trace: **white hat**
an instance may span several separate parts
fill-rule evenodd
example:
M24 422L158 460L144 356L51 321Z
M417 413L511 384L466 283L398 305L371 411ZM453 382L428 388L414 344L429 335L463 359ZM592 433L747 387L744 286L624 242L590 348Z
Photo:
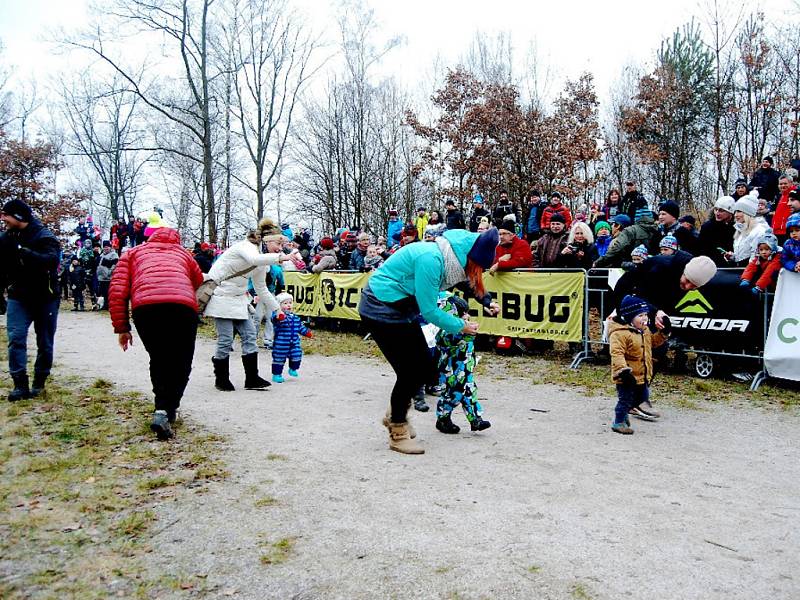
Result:
M684 276L692 283L698 287L701 287L708 283L716 274L717 268L712 259L706 256L699 256L691 259L686 265L684 269Z
M293 302L293 298L291 294L284 292L282 293L281 293L276 296L276 300L279 304L287 300L292 300Z
M744 196L735 202L734 207L734 211L740 211L751 217L756 217L758 206L758 198L757 193L755 194L751 193L746 196Z
M714 208L723 210L732 214L734 211L735 200L730 196L723 196L718 199L714 206Z

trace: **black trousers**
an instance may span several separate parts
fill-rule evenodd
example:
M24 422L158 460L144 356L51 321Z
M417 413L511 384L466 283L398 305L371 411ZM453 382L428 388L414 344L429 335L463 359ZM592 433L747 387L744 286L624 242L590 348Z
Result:
M155 409L171 412L178 408L190 376L194 352L198 321L195 311L187 306L176 304L154 304L137 307L132 314L133 320L142 343L150 357L150 374L155 400Z
M110 283L110 280L107 281L103 280L98 280L98 297L103 297L103 309L108 311L108 299Z
M431 380L434 367L430 352L419 323L406 323L396 324L379 322L362 316L363 323L395 372L397 377L391 396L392 422L399 423L406 422L406 415L414 394L426 383Z

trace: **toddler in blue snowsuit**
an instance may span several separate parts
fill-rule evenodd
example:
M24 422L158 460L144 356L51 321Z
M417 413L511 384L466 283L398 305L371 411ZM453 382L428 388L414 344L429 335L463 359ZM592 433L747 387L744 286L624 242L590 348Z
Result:
M272 381L278 383L285 382L282 373L287 357L289 361L288 374L293 377L298 377L298 370L301 364L302 352L299 336L313 337L312 333L293 311L293 297L287 293L280 293L276 297L283 314L279 317L277 311L272 315L272 322L274 326L274 335L272 353Z

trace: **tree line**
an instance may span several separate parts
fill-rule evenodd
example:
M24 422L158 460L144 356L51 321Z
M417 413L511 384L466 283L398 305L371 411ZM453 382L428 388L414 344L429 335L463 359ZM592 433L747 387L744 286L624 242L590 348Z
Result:
M602 105L591 72L569 79L553 98L537 89L537 63L515 72L516 57L508 37L479 38L457 64L438 69L428 92L411 91L380 68L401 41L386 37L369 9L355 1L342 3L337 23L323 37L285 0L114 0L100 7L92 26L58 39L58 48L88 67L62 74L54 101L38 101L35 89L11 94L7 69L0 71L0 140L8 163L15 153L49 156L47 166L27 173L40 179L33 196L55 200L54 175L67 164L75 186L66 216L71 215L77 202L109 223L161 204L188 241L205 240L226 245L264 213L282 220L305 220L326 233L343 226L383 231L390 206L409 217L417 205L440 208L451 197L463 210L477 189L491 202L504 189L517 201L534 188L546 194L557 190L575 205L602 201L609 190L635 178L649 199L671 198L697 213L705 209L738 178L753 172L763 154L772 154L780 166L800 155L800 32L787 21L769 22L762 13L732 12L729 6L709 1L698 20L692 20L661 43L648 67L621 67L619 79ZM29 139L30 117L42 103L50 116L36 142ZM20 190L32 185L0 173Z

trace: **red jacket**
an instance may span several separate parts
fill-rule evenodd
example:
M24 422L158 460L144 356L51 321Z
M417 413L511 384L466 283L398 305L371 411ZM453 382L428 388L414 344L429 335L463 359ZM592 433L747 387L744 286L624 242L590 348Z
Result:
M495 263L498 263L498 270L509 270L519 268L532 268L532 253L529 244L522 240L515 235L510 248L506 246L498 245L496 249L495 259ZM500 257L510 253L511 258L505 261L499 261Z
M773 232L777 235L786 235L786 225L788 218L792 213L792 210L788 202L788 194L797 186L790 186L781 196L776 206L772 222L772 226Z
M565 225L565 229L569 231L573 218L571 212L568 207L561 203L556 206L548 205L543 212L541 224L541 229L549 229L551 217L556 213L560 213L564 218L566 222Z
M775 252L770 259L766 260L757 255L752 258L743 272L741 279L749 282L763 291L774 291L777 279L781 266L781 256L780 252Z
M112 276L109 291L109 309L115 333L125 333L131 330L129 319L129 303L132 310L140 306L155 304L181 304L198 311L195 290L203 283L203 275L197 263L190 253L181 246L179 232L168 228L160 228L153 233L147 242L128 251L123 254Z

